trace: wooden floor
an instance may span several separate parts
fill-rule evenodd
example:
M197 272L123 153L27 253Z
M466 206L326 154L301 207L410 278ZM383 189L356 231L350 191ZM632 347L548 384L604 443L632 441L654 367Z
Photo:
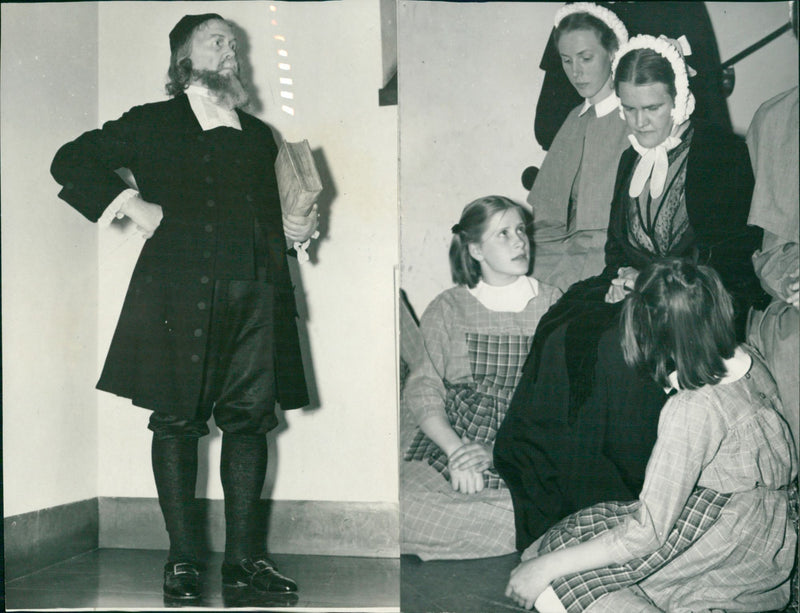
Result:
M209 554L203 575L203 597L200 602L182 608L190 610L216 610L234 608L268 611L304 611L436 613L504 613L524 611L503 595L510 571L518 564L518 554L476 560L423 562L415 556L403 556L399 559L273 554L273 558L282 572L295 579L299 586L298 595L272 601L263 595L247 590L222 591L219 571L223 554ZM82 609L124 611L170 609L176 606L163 600L161 585L166 552L157 550L99 549L5 583L5 606L7 610ZM785 612L798 612L796 601Z
M459 561L434 561L422 562L415 556L401 556L401 608L404 613L493 613L526 612L503 595L511 571L519 562L519 555L514 554L501 557ZM763 613L798 613L798 586L796 580L793 586L795 597L784 610Z
M405 613L484 613L518 611L525 611L504 595L510 572L519 562L518 553L506 556L471 560L422 562L417 556L401 555L401 610Z
M400 593L399 559L344 557L336 556L272 555L280 570L297 581L300 590L296 595L274 599L248 589L222 590L220 577L221 552L204 559L203 600L182 608L190 610L213 610L242 607L261 610L364 611L390 612L399 611ZM78 609L111 610L153 610L174 608L173 604L164 602L162 594L163 566L166 560L166 551L119 549L99 549L5 583L5 610Z

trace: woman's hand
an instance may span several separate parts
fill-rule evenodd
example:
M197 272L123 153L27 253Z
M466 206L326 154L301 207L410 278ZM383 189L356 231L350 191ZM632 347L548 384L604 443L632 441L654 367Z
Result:
M472 470L480 472L491 468L493 464L493 450L491 446L486 445L470 440L466 437L462 437L463 444L448 456L448 466L450 469L465 470Z
M151 238L160 224L163 218L163 211L161 206L144 200L138 195L134 195L126 200L119 209L122 214L131 219L146 240Z
M509 581L504 594L513 600L520 606L526 609L532 609L537 598L551 583L556 577L547 571L548 564L541 562L549 556L533 558L519 564L511 573Z
M472 470L460 470L450 468L450 482L453 490L466 494L472 494L480 492L484 489L484 478L482 473Z
M605 297L605 302L612 304L622 301L625 297L633 288L639 273L634 267L623 267L618 270L617 278L613 279Z

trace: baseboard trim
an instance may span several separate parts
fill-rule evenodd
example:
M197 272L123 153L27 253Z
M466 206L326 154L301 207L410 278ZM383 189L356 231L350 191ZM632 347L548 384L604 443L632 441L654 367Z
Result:
M99 517L98 498L93 498L4 518L4 552L5 580L10 580L30 573L55 563L94 549L98 548Z
M265 526L267 549L275 553L383 557L399 557L399 506L393 503L263 500L261 525ZM132 498L102 497L98 499L99 517L99 547L105 548L167 549L169 545L157 498ZM224 501L203 499L197 502L197 526L204 526L205 549L216 552L224 550Z

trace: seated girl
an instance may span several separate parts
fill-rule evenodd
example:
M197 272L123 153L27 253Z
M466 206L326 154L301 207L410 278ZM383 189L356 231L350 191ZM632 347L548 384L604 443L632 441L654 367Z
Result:
M410 372L403 392L403 407L413 415L415 432L401 469L401 551L427 558L473 558L503 555L514 551L513 513L509 493L492 465L492 449L497 428L502 421L540 318L561 293L529 276L531 257L529 237L530 215L524 208L504 197L490 196L469 203L452 229L450 260L453 281L458 285L439 294L424 311L420 324L426 355Z
M630 130L632 147L623 152L618 169L605 249L606 269L599 275L574 284L540 322L518 386L495 442L495 466L511 491L514 502L518 549L523 549L563 517L583 507L605 500L634 500L641 492L646 464L655 441L659 414L667 397L661 387L625 364L620 346L618 322L622 299L644 267L665 257L687 257L715 269L733 298L736 338L744 342L747 313L751 306L765 306L768 300L754 272L751 256L761 243L762 231L746 224L753 187L753 175L746 146L732 134L690 117L694 107L686 66L679 49L667 40L640 34L621 47L614 59L616 93Z
M535 605L540 613L560 612L761 611L780 609L789 601L789 576L794 560L796 536L788 520L788 487L798 474L790 429L781 415L776 383L756 352L735 340L732 301L713 269L679 260L667 260L650 265L637 278L633 292L626 298L622 314L623 347L626 363L647 372L661 387L671 389L671 395L660 415L657 440L647 467L644 486L636 503L609 502L584 509L553 527L523 555L523 561L512 573L505 593L527 609Z
M553 35L565 74L584 102L570 112L557 134L542 164L528 197L534 216L536 253L533 274L543 281L565 290L574 282L601 273L604 263L604 246L616 171L621 154L629 146L627 125L618 112L619 104L613 89L611 66L617 49L629 39L626 28L612 11L588 1L564 5L556 14Z

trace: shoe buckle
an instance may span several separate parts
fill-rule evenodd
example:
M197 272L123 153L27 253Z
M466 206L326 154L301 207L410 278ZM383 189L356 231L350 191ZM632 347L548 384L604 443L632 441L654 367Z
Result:
M175 563L171 572L175 575L184 574L189 574L198 575L198 571L192 564L188 563Z
M252 560L252 564L260 571L269 570L274 570L274 566L269 562L262 558Z

